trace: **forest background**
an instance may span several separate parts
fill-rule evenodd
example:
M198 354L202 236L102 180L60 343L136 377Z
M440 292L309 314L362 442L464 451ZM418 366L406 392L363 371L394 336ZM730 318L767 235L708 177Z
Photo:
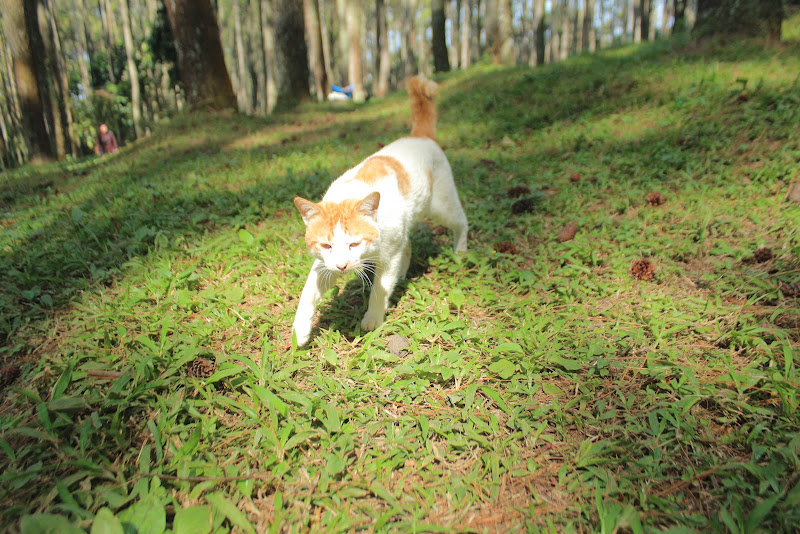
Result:
M369 95L384 96L413 74L466 68L480 60L503 64L536 65L564 60L571 55L628 42L649 41L695 23L697 6L688 0L335 0L216 0L160 2L156 0L4 0L4 27L0 35L0 161L4 169L26 161L85 156L94 150L98 124L107 122L123 145L148 134L158 121L191 107L232 108L249 115L264 115L309 98L324 100L332 85L353 83L356 102ZM197 58L206 58L208 66L189 61L181 72L175 42L190 28L203 28ZM216 96L199 98L185 94L193 80L214 80ZM18 56L14 67L15 41L29 47L27 61ZM782 2L770 0L762 9L778 14ZM704 2L712 10L721 2ZM36 77L27 82L24 72Z

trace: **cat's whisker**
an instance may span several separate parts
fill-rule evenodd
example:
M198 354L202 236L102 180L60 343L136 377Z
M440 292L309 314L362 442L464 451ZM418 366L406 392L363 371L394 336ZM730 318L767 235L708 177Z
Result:
M355 270L360 279L362 283L362 292L368 287L372 291L373 284L368 275L363 269L359 268Z

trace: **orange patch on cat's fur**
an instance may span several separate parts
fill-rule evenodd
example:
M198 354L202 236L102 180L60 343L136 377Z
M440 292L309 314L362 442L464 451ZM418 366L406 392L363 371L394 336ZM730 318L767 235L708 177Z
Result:
M322 202L315 205L320 209L320 213L316 215L308 222L305 235L305 239L308 247L313 248L321 241L332 241L335 227L339 224L348 235L361 236L363 241L368 242L374 241L378 236L378 231L374 223L370 223L358 206L363 201L359 199L347 199L340 203Z
M401 194L406 197L410 191L410 179L408 173L399 161L393 157L378 155L370 158L366 160L353 179L361 181L369 185L373 184L388 176L393 171L398 182L398 188Z

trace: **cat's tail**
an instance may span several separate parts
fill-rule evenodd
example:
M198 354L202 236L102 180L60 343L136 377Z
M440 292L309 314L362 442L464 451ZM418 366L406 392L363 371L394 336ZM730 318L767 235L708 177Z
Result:
M421 76L414 76L409 80L407 85L412 111L412 124L411 137L427 137L431 139L435 138L437 116L436 109L433 98L438 91L438 85L434 82L427 79Z

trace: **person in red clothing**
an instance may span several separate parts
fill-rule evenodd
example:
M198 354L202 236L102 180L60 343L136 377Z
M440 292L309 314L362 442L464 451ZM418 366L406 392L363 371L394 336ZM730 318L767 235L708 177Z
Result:
M99 132L97 138L97 143L95 147L95 152L99 155L116 152L118 150L118 146L116 138L113 132L108 129L107 125L104 123L99 126Z

